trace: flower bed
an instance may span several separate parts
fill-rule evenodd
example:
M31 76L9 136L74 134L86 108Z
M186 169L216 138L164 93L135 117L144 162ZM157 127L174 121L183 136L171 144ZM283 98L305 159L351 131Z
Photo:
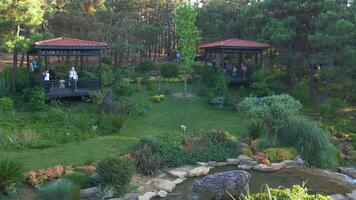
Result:
M63 175L70 174L76 172L83 172L87 174L91 174L95 172L96 172L96 167L92 165L89 165L85 166L79 166L75 167L69 166L63 167L65 166L58 166L51 168L42 169L36 172L35 171L31 171L27 173L26 174L26 178L27 182L34 186L34 187L47 181L51 181L56 180L63 176Z

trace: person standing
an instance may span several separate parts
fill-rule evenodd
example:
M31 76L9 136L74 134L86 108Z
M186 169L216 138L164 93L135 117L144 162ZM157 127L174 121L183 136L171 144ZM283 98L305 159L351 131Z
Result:
M70 84L73 83L74 90L76 91L77 89L77 85L78 77L77 72L76 72L74 67L73 66L69 72L69 79L70 83L69 81Z

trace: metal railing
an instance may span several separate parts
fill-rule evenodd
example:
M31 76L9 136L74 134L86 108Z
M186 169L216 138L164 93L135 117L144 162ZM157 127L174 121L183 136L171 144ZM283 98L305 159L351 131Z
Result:
M82 93L86 91L94 91L100 89L101 85L100 84L100 79L96 78L83 78L78 80L70 79L56 80L42 81L42 85L44 89L46 94L51 94L55 93L59 94L61 93L65 94L72 93Z

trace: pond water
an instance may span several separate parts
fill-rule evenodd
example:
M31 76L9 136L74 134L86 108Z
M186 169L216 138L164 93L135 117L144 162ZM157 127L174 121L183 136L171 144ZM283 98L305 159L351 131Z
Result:
M259 172L252 170L246 170L251 174L252 178L250 179L249 188L250 193L260 192L267 184L270 187L276 188L281 186L286 188L295 185L303 185L304 182L308 189L310 194L320 193L325 195L334 194L344 194L353 190L356 189L356 180L347 179L343 180L337 179L333 179L320 172L322 171L317 169L295 168L288 168L273 172ZM201 199L211 199L211 197L195 194L190 191L195 180L201 178L201 177L194 179L194 178L187 180L183 183L179 184L173 192L169 194L166 200L178 200ZM211 170L209 174L237 169L234 167L220 167Z

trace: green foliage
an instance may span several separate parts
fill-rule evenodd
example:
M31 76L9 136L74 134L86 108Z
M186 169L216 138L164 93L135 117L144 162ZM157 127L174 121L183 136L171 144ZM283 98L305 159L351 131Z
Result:
M204 68L202 74L202 80L206 85L209 88L213 88L216 84L216 76L217 78L216 73L214 67L210 65L209 65L205 67Z
M258 70L252 75L252 85L253 93L257 96L261 97L262 96L266 96L275 94L278 87L279 82L278 81L278 77L273 71L269 70L266 68L263 67Z
M100 161L97 166L97 172L100 176L101 182L104 186L114 186L117 193L122 194L127 191L126 190L130 183L134 172L134 166L128 161L122 160L119 158L109 157Z
M45 184L39 186L38 189L38 199L41 200L78 200L80 199L79 188L75 186L75 185L72 181L67 179L62 178L55 181Z
M8 192L10 188L14 188L19 181L23 178L25 172L23 167L24 166L19 163L13 160L1 158L0 161L0 195L11 195Z
M249 137L252 141L256 139L260 138L263 133L263 131L264 125L262 121L257 119L252 119L249 124L248 129L248 135Z
M105 134L111 134L119 132L122 127L124 123L124 118L115 115L109 114L107 115L101 115L98 117L97 124L100 131Z
M98 188L98 190L96 194L96 197L101 200L105 200L113 198L115 193L115 188L112 186L101 186L101 184Z
M136 149L135 154L135 165L138 170L142 173L146 175L154 175L155 172L163 166L164 166L164 162L163 158L157 150L153 148L151 144L146 143L148 144L142 142L142 138L139 145Z
M179 70L179 65L175 63L164 63L159 66L160 68L160 73L163 78L172 78L178 76Z
M237 156L238 149L236 144L229 142L226 142L222 143L213 144L215 143L209 143L202 145L198 145L194 146L191 150L187 152L187 162L193 164L197 162L218 161L226 161L227 158L231 158L232 157Z
M107 56L103 57L102 56L101 61L102 63L108 65L112 65L112 62L111 57Z
M150 60L143 60L145 61L141 61L138 66L138 71L141 72L145 74L151 71L152 70L153 70L155 64L154 61Z
M0 99L0 111L5 112L10 112L14 110L14 103L12 99L8 97L3 97L1 98Z
M23 94L23 101L28 109L35 111L40 111L45 110L49 107L48 106L45 101L46 101L45 95L44 91L40 88L38 87L34 87L36 88L31 88L25 89L25 90Z
M216 75L216 81L214 86L211 90L209 94L209 99L211 103L220 108L224 107L225 104L231 99L230 96L228 89L228 84L226 76L220 72L218 72L214 75Z
M72 181L74 184L80 187L80 189L85 189L90 187L94 185L92 180L88 174L81 172L75 172L73 173L64 175L62 178Z
M283 146L290 146L294 147L306 162L313 166L321 167L326 168L334 168L334 169L338 166L337 153L335 147L331 143L327 132L311 122L305 119L301 118L297 118L287 122L279 129L277 139L279 143Z
M309 86L306 80L301 80L296 84L291 92L291 95L297 99L304 105L308 105L309 103L309 97L310 93Z
M117 96L120 97L120 96L124 96L131 97L134 92L134 88L130 85L127 83L122 82L124 81L118 81L117 83L112 86L113 93Z
M346 106L346 103L340 99L334 98L329 98L323 102L320 106L320 111L321 115L325 116L329 115L333 115L337 114L337 111L342 108Z
M299 101L296 100L292 97L288 95L282 94L284 95L276 95L265 97L250 97L246 98L240 103L236 107L238 111L246 112L248 116L253 118L260 119L266 126L269 130L269 137L271 144L273 141L277 131L283 124L287 122L293 117L299 114L299 110L303 107L302 106Z
M281 161L286 160L293 160L297 154L296 155L296 150L293 148L290 147L286 148L268 148L264 150L264 152L267 156L268 159L273 162Z
M297 185L294 185L292 188L288 189L272 189L267 187L267 191L260 193L244 196L243 196L242 200L279 200L294 200L298 199L313 200L332 200L332 198L331 197L318 194L314 195L310 195L307 193L308 191L307 189Z

